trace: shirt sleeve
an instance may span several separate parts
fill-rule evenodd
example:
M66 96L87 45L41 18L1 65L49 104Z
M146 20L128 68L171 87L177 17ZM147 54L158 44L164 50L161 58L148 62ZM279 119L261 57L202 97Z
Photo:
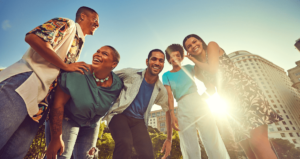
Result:
M166 112L169 110L168 101L168 97L167 90L163 87L162 87L159 96L158 94L158 99L156 103L154 103L161 106L163 111Z
M31 33L36 35L46 42L51 42L49 43L53 46L57 44L58 44L59 41L63 39L64 36L67 32L71 25L71 20L63 18L54 18L39 26L35 28L26 34L31 34Z
M163 85L167 85L170 86L169 81L167 76L167 72L163 74L162 79Z

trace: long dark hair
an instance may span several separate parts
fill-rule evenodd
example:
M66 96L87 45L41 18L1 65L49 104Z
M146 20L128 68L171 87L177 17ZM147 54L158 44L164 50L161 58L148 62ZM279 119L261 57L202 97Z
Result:
M204 42L202 38L195 34L189 34L191 35L187 35L184 39L183 42L183 46L186 51L187 51L187 49L185 45L185 43L189 38L193 37L201 41L202 43L203 48L206 52L207 46L208 45ZM200 58L201 57L197 57L193 56L199 61L201 61Z

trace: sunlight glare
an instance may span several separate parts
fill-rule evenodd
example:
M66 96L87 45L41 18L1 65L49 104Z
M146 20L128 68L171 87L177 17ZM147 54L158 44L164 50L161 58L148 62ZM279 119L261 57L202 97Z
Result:
M227 104L224 100L223 101L220 97L218 93L216 93L211 96L206 101L212 113L216 115L223 115L221 116L227 115Z

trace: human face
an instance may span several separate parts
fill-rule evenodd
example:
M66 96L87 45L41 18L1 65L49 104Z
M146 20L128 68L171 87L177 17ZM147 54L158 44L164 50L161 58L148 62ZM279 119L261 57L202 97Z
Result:
M106 46L104 46L97 50L97 51L93 56L92 67L94 70L95 71L100 70L107 69L111 71L113 68L117 66L117 62L114 61L113 52L114 51L110 48Z
M179 51L173 51L175 52L171 52L169 62L169 64L170 62L173 67L176 66L181 66L181 63L183 59L183 56L182 58Z
M149 61L147 58L146 63L148 67L147 68L147 72L148 70L150 74L156 76L161 72L164 66L164 58L165 58L163 53L156 51L154 51L149 59Z
M84 19L83 17L82 26L83 24L82 29L84 34L87 35L93 35L96 30L99 26L99 18L97 13L89 13L89 11L86 15L83 13L82 12Z
M203 51L203 43L199 40L194 37L189 37L191 38L187 39L184 45L185 45L188 53L192 55L198 55L202 53Z

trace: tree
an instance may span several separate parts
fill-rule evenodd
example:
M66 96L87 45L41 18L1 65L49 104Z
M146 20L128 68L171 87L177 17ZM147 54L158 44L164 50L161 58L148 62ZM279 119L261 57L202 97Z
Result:
M42 124L39 128L37 133L31 145L29 150L24 158L37 159L42 159L45 155L46 151L45 134L45 126L43 125Z
M270 140L273 150L275 149L275 154L277 154L280 159L293 159L300 158L300 150L296 148L294 144L291 143L287 140L276 138L277 139L272 138Z

